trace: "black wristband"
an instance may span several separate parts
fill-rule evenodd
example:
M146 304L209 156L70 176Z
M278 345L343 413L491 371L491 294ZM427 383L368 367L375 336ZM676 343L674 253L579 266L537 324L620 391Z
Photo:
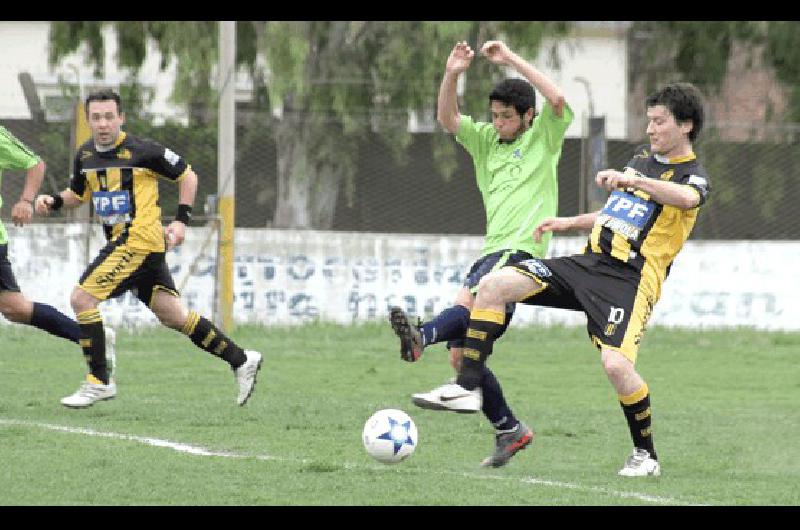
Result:
M191 219L192 207L188 205L184 204L179 204L175 218L175 220L183 223L188 224Z
M53 198L53 203L50 207L51 211L56 211L60 209L63 205L64 201L60 194L49 195L51 196L49 197Z

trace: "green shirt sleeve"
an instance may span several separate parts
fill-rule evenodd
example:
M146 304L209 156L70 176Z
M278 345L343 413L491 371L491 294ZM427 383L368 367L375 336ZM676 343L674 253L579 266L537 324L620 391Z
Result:
M545 144L548 150L553 153L557 152L561 149L566 131L573 120L573 112L569 105L565 102L563 108L561 118L555 115L551 106L548 102L545 102L541 114L534 120L534 126L539 128L545 139Z
M5 169L26 170L36 165L39 161L39 157L6 129L0 126L0 170Z
M490 123L480 122L474 122L470 116L465 115L461 115L460 118L459 128L456 134L456 139L467 151L475 160L482 159L486 154L488 149L497 138L497 134L494 128Z

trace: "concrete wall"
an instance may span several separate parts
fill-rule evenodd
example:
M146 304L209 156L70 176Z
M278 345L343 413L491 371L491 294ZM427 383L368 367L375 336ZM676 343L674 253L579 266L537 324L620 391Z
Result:
M317 318L344 323L387 318L389 305L399 305L422 316L434 314L449 306L482 245L482 237L436 236L252 229L237 229L235 243L234 318L239 323L298 324ZM678 256L650 324L693 328L746 326L771 330L800 330L800 287L793 269L800 260L800 242L689 242ZM52 224L30 225L23 228L9 227L11 261L19 284L30 299L50 303L70 315L69 294L87 262L85 224ZM212 316L216 240L206 228L190 228L186 244L167 255L174 279L188 306L205 315ZM121 298L101 303L101 312L111 325L135 327L156 323L151 313L130 293ZM542 324L586 325L582 312L520 306L513 325ZM551 246L551 256L579 252L586 240L582 237L556 237ZM103 243L100 228L91 226L90 260Z

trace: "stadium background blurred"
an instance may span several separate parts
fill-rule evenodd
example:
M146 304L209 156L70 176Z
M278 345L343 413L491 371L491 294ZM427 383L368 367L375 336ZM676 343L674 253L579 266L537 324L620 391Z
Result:
M408 91L422 94L422 109L376 98L374 107L342 114L336 103L343 93L370 89L372 81L337 73L313 83L314 106L292 109L287 103L271 105L257 90L242 90L241 70L236 80L235 179L235 228L240 229L286 228L362 233L481 237L486 223L470 157L434 123L435 101L446 49L431 76L408 79ZM689 241L795 241L800 239L800 226L789 213L800 197L796 182L798 124L786 121L786 110L793 97L768 67L750 56L744 46L730 46L726 78L719 86L705 86L702 79L693 79L708 96L706 128L694 147L712 179L713 197L704 207ZM75 66L78 50L48 69L38 55L38 71L24 71L14 53L5 57L4 78L4 99L27 102L27 118L6 110L0 121L49 164L42 193L64 189L70 173L77 104L91 89L111 85L124 95L128 132L158 140L186 158L201 178L195 205L195 227L214 222L218 189L217 106L185 108L162 103L169 91L161 78L175 73L152 68L132 84L123 74L111 24L104 29L106 77L98 76L84 59L84 67ZM577 117L566 138L559 166L559 215L568 216L596 209L604 199L592 181L596 170L622 167L638 144L646 143L642 101L655 70L663 66L644 57L642 40L648 32L629 22L573 22L570 35L543 40L537 61L563 85ZM299 227L295 219L275 220L279 208L281 153L287 146L311 152L328 149L333 145L337 153L327 161L342 159L345 170L329 179L335 189L333 208ZM490 76L478 70L460 87L462 112L489 121L485 96L502 73L497 68ZM42 55L47 53L48 23L4 22L0 38L12 43L14 30L36 32ZM1 190L7 205L20 194L25 173L6 171ZM331 144L286 134L287 122L298 131L309 125L329 137L342 139ZM161 184L164 219L173 217L177 201L177 187ZM87 208L50 220L35 218L34 222L69 221L90 222ZM404 125L412 133L403 140L384 132ZM321 167L311 164L305 174L301 170L291 178L307 178ZM204 246L204 260L215 259L216 244ZM560 55L558 68L546 57L556 49ZM353 136L342 133L355 127L367 133ZM3 210L4 221L11 214L8 207ZM393 92L396 101L407 101Z

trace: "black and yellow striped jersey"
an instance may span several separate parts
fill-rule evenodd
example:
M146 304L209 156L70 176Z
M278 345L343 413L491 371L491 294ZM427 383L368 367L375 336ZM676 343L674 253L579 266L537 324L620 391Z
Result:
M694 153L679 158L669 159L650 153L649 146L642 146L625 166L623 173L633 172L644 177L673 182L693 188L698 193L700 201L697 207L687 210L654 202L647 193L636 190L616 190L612 192L596 220L584 252L604 254L630 266L641 274L642 280L652 288L652 294L659 298L661 285L669 273L672 262L688 238L696 220L700 206L704 204L710 191L710 183L705 170L698 162Z
M94 212L102 221L109 241L124 234L130 247L164 253L165 249L158 186L158 176L176 182L185 176L190 168L181 157L169 149L153 141L134 137L121 132L114 147L106 151L98 151L92 139L80 146L75 158L73 172L69 187L83 203L91 197Z

